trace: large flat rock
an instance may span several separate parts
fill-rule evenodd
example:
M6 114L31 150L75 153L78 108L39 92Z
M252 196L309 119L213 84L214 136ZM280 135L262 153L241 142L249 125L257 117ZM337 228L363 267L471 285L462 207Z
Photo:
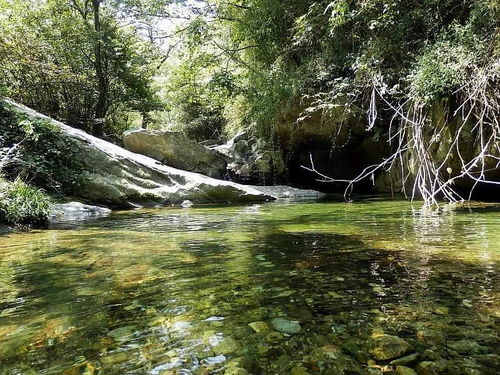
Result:
M113 207L122 207L141 206L151 204L166 204L179 203L185 200L196 202L244 202L272 200L274 197L252 187L231 182L214 179L203 175L182 170L167 166L149 157L135 153L93 136L81 130L73 128L39 113L21 104L6 100L7 105L14 111L20 112L29 117L43 119L50 122L60 128L64 135L72 139L76 145L83 169L79 179L79 183L74 192L75 196L92 203L101 204Z

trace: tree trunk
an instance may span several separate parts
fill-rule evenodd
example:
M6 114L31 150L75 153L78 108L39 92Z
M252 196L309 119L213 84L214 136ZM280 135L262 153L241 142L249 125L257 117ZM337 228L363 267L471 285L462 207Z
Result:
M145 111L141 113L142 117L142 123L141 125L142 129L147 129L148 126L151 122L151 118L148 112Z
M101 0L92 0L94 19L94 27L96 38L94 49L95 57L95 71L98 82L98 98L95 109L95 123L93 129L93 135L99 136L103 134L104 122L107 110L107 100L108 88L107 79L104 71L103 64L102 37L101 33L100 10L100 6Z

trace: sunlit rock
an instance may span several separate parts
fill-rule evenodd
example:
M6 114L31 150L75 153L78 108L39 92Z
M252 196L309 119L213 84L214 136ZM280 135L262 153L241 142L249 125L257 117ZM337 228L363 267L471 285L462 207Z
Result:
M39 113L27 107L5 99L7 107L32 119L42 119L51 123L61 130L64 136L72 140L76 148L75 152L82 156L79 160L82 169L78 177L80 182L73 188L73 195L91 202L113 207L129 207L145 205L180 203L185 200L190 200L194 202L242 202L271 200L275 198L252 187L215 179L203 175L169 167L149 157L131 152L114 144L92 136L81 130L73 128Z
M214 150L209 149L188 138L182 132L166 131L158 131L141 129L126 132L123 137L124 146L127 150L147 156L159 161L164 164L176 168L197 173L216 178L222 178L226 170L227 161L225 156Z
M217 152L225 156L228 162L227 169L227 173L232 180L242 183L249 183L262 185L275 183L284 179L284 173L286 169L285 163L281 152L268 147L260 140L243 131L236 135L225 144L208 146L209 149Z
M99 206L91 205L84 204L79 202L68 202L70 203L58 204L53 205L50 215L50 219L51 223L57 223L69 221L79 221L94 218L106 216L110 214L111 210L107 208Z
M377 336L371 339L371 347L369 353L377 360L387 360L400 357L407 353L412 347L408 342L403 339L396 336L386 335Z

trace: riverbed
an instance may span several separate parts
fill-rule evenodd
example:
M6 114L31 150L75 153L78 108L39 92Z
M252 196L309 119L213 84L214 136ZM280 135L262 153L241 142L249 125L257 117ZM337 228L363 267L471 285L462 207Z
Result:
M385 373L412 374L413 369L423 374L495 374L499 373L500 283L500 206L475 206L423 212L419 203L373 199L356 202L277 202L256 205L147 209L111 213L108 217L84 223L65 223L49 229L7 233L0 236L0 374L107 374L235 374L380 374Z

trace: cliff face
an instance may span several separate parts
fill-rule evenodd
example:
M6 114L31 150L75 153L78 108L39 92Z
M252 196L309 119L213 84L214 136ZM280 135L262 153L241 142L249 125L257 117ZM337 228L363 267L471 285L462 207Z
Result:
M497 200L500 192L500 145L495 141L490 127L464 120L463 114L450 110L451 104L441 101L431 106L420 127L406 124L404 136L400 141L393 137L390 144L389 127L394 131L400 124L382 123L368 130L366 116L354 111L335 111L328 114L313 112L302 118L303 110L295 108L284 113L278 121L277 133L287 155L289 179L291 183L303 187L312 187L326 191L342 193L348 185L344 182L325 183L316 181L320 176L301 167L311 165L311 157L317 171L336 180L353 180L366 168L383 162L394 155L399 144L404 149L391 164L379 169L354 186L355 191L361 193L395 193L404 192L408 195L420 196L421 190L433 184L451 189L466 200L472 192L471 198Z

